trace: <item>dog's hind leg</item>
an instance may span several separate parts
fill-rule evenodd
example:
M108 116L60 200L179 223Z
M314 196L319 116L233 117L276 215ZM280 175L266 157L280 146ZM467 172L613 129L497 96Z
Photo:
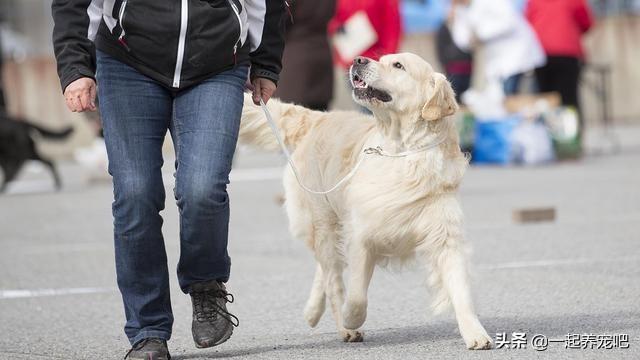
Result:
M315 327L319 321L325 310L326 301L324 279L322 268L319 263L316 265L316 271L311 290L310 295L304 310L304 317L305 319L311 327Z
M54 163L50 160L39 157L37 160L38 160L45 164L49 169L53 177L56 190L60 190L62 186L62 184L61 180Z
M23 164L23 161L10 161L2 164L3 172L3 181L1 186L0 184L0 192L5 192L9 183L15 179L19 172Z
M477 317L473 307L468 279L467 264L467 259L458 239L448 239L432 249L430 256L435 285L440 288L440 292L446 292L440 296L446 296L448 301L452 304L458 324L459 329L462 336L468 349L478 350L483 349L490 349L492 345L491 339Z

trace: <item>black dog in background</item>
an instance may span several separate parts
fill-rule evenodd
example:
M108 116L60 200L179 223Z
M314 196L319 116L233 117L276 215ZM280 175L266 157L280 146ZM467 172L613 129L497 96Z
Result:
M8 183L14 180L20 170L26 161L31 160L36 160L45 164L50 170L55 182L56 189L60 189L61 185L61 180L54 164L51 160L44 158L38 153L33 136L35 132L47 139L58 140L62 140L68 137L74 130L70 127L60 131L55 131L49 130L28 122L24 120L11 117L5 114L0 114L0 166L4 174L3 182L0 186L0 193L5 191Z

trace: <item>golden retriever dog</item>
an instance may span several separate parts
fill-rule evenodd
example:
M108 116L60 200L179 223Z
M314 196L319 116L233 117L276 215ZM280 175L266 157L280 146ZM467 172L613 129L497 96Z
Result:
M362 327L367 315L367 292L375 266L416 258L429 266L431 284L437 292L434 304L436 312L452 304L461 334L468 349L489 349L492 341L475 314L470 293L467 266L467 253L463 233L463 214L457 198L457 191L469 161L460 150L457 132L452 117L457 108L453 91L445 76L435 72L429 64L416 55L404 53L384 56L378 61L360 57L355 60L350 72L354 100L371 111L374 116L353 112L319 112L273 100L268 103L268 108L278 126L286 144L293 151L292 156L304 184L314 190L329 190L365 156L354 176L334 191L324 196L303 191L289 166L284 173L285 205L293 236L305 241L314 254L317 265L310 295L304 311L305 320L313 327L318 323L328 300L340 337L347 342L363 341ZM239 141L277 151L278 145L261 108L253 104L250 96L246 94ZM343 281L343 271L349 269L346 290ZM378 151L362 151L367 148L378 148Z

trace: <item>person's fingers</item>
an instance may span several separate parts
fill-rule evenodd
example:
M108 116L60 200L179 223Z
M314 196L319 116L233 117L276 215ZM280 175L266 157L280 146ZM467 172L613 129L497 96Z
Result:
M93 84L90 88L90 101L91 111L95 111L96 110L96 106L95 102L96 98L96 86L94 85Z
M274 92L274 90L270 88L264 87L262 89L262 98L265 104L269 101L272 96Z
M260 105L260 100L262 93L262 91L260 79L256 79L253 83L254 87L252 98L255 105Z
M66 97L65 100L66 104L68 109L73 112L74 111L72 99L68 97Z
M276 88L275 84L270 80L266 79L264 79L262 85L262 91L261 96L266 105L267 101L268 102L275 92Z
M83 90L80 96L80 100L82 108L81 111L94 111L96 110L95 101L95 87L93 86L89 86L89 87Z
M90 91L91 90L87 89L83 91L79 97L80 102L81 106L81 111L85 111L90 109L91 107Z
M82 110L82 106L79 95L75 95L71 98L72 106L72 111L75 112L81 112Z
M245 91L252 92L253 92L255 87L254 87L253 83L249 80L248 79L245 83Z
M96 88L95 80L88 78L81 78L74 81L68 85L64 92L65 102L70 111L77 112L81 112L89 110L96 110L95 102Z

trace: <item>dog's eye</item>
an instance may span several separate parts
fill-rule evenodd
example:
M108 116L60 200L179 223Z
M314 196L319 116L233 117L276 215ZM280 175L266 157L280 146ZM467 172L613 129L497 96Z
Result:
M405 70L404 66L399 62L395 62L392 66L398 69Z

